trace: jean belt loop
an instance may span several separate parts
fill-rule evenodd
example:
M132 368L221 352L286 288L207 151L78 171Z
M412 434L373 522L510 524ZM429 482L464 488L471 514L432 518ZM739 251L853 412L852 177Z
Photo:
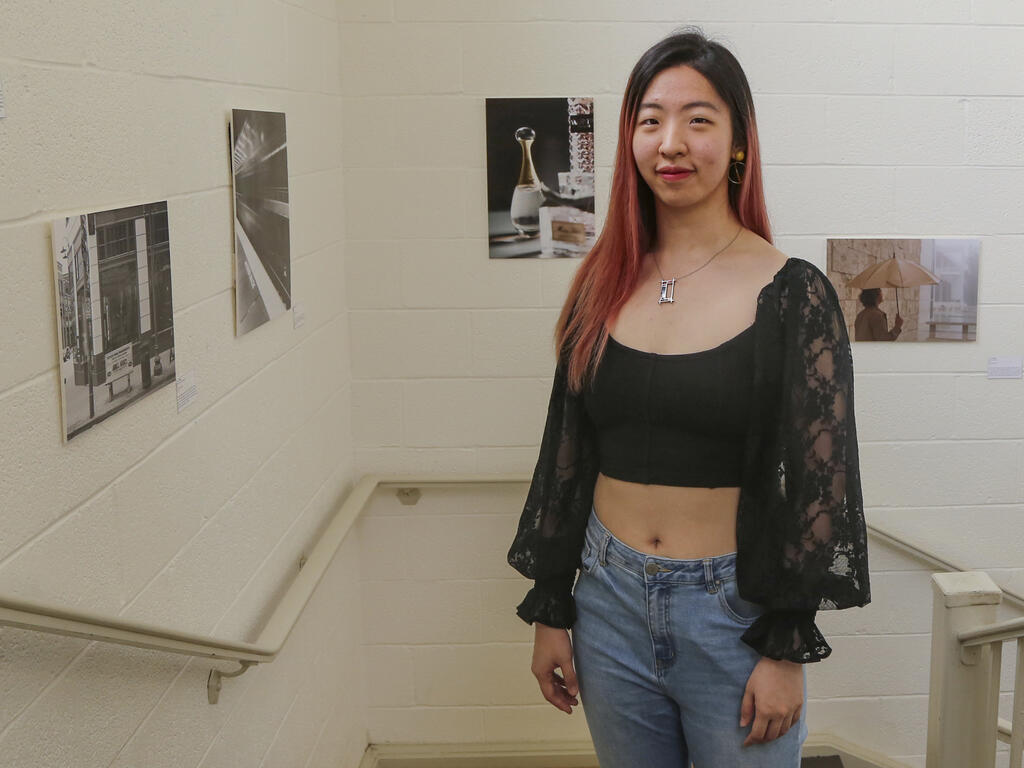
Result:
M611 535L610 533L605 533L599 547L599 561L602 566L607 566L607 548L610 541Z
M715 579L715 574L712 565L712 558L703 558L704 573L707 591L710 593L715 593L718 589Z

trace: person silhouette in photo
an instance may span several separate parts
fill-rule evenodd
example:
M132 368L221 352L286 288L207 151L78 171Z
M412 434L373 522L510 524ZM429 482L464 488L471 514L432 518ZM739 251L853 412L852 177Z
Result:
M887 315L880 307L883 297L880 287L861 290L859 300L864 307L858 314L855 320L855 341L895 341L902 331L903 319L897 311L891 330L888 324Z

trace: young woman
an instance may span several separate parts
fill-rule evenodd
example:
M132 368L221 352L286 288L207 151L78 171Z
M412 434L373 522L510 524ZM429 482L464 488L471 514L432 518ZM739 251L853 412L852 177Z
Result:
M818 267L774 249L763 194L753 103L745 75L730 51L693 30L668 36L644 53L630 75L620 114L619 139L607 219L601 236L576 273L555 331L558 359L539 457L508 561L535 583L516 612L536 629L532 670L547 701L570 714L579 692L601 768L746 766L797 767L805 737L806 663L824 659L832 651L814 623L816 610L864 606L870 601L866 540L858 465L851 348L835 290Z

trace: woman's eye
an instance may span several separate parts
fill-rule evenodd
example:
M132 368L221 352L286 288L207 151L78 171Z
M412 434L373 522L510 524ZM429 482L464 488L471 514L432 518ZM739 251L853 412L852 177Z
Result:
M646 118L641 120L640 121L639 125L645 125L649 122L656 122L656 118ZM702 117L696 117L692 120L699 120L704 122L710 124L710 121Z

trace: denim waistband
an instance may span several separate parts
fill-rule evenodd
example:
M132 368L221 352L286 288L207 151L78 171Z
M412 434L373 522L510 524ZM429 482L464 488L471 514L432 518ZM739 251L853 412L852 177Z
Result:
M678 583L688 583L713 585L716 581L735 577L737 552L733 552L716 556L691 559L668 558L642 552L630 547L614 536L597 517L596 509L592 508L585 534L585 539L591 547L597 550L599 563L606 564L610 559L640 577L652 581L663 580Z

